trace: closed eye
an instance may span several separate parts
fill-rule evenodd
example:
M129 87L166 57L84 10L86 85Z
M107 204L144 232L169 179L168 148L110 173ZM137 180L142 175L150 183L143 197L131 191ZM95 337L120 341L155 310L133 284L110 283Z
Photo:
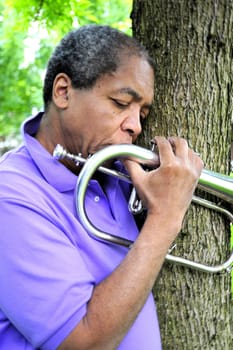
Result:
M123 109L127 108L130 104L130 102L124 102L124 101L112 98L110 98L111 100L114 104L116 106L121 109ZM141 123L145 122L145 120L147 117L149 113L149 109L147 107L145 113L143 112L144 108L142 111L142 113L140 115L140 121Z
M128 107L129 105L129 103L127 102L122 101L117 99L111 98L112 102L118 107L123 109L124 108Z

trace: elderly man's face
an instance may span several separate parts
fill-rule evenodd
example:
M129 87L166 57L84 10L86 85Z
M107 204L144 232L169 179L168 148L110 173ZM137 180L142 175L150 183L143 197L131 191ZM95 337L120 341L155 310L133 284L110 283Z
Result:
M141 58L133 56L125 60L118 70L112 74L108 74L99 79L93 88L86 90L70 88L68 92L68 98L67 107L65 108L60 121L60 126L62 130L62 136L63 140L59 140L70 152L77 153L81 152L85 158L90 153L94 153L98 150L108 145L125 143L130 144L134 142L141 131L141 120L147 117L153 99L154 89L154 74L152 69L148 62Z

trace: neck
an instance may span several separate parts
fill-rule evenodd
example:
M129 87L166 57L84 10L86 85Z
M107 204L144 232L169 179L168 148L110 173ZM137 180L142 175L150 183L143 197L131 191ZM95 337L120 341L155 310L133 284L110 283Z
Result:
M62 138L60 135L59 129L56 127L57 123L53 121L56 118L51 118L49 114L44 113L41 120L38 130L34 137L38 140L43 147L51 154L53 154L54 150L57 145L57 144L61 143ZM60 162L72 172L77 175L78 175L81 169L82 165L78 166L76 165L74 161L64 157L64 158L59 160Z
M51 125L50 119L46 113L43 114L45 115L43 115L38 129L36 135L35 133L35 137L42 145L48 152L52 154L55 147L55 145L52 140L54 139L52 134L53 132L53 125Z

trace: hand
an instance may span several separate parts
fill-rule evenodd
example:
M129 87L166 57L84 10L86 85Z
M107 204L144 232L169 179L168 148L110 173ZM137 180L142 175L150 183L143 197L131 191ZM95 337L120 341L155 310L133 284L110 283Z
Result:
M177 220L182 221L185 214L191 201L193 193L196 187L203 167L203 163L199 156L194 151L189 148L186 139L175 137L171 137L167 139L163 137L155 137L154 140L157 146L157 151L159 152L160 166L156 169L148 172L143 170L141 166L132 161L126 160L124 163L128 171L139 196L147 209L149 214L166 216L166 220Z

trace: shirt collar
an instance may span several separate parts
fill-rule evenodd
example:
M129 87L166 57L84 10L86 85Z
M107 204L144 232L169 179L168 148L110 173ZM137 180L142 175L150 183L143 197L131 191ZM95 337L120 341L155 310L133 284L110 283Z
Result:
M43 115L43 112L41 112L33 117L31 117L24 122L22 126L22 134L25 145L31 157L36 165L39 169L46 181L54 187L60 192L65 192L70 190L74 190L77 180L77 176L70 171L62 164L57 160L37 141L34 136L38 129L41 119Z

